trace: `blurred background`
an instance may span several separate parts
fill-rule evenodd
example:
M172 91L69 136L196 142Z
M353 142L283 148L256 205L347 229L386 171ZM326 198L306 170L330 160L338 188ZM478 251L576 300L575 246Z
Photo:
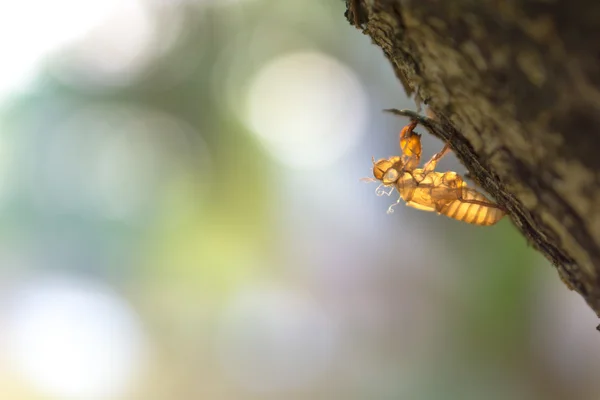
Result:
M375 196L376 184L358 181L371 175L371 159L398 155L397 131L408 121L380 112L384 107L413 108L380 50L345 21L343 0L25 0L0 2L0 388L0 399L212 399L597 399L600 350L595 316L577 294L566 289L549 263L529 247L507 218L491 228L480 228L402 206L389 216L385 211L396 198ZM424 158L431 157L443 144L424 134ZM451 155L440 163L441 170L465 170Z

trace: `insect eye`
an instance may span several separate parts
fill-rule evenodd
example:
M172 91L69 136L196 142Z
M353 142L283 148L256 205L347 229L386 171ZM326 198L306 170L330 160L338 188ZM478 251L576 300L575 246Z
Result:
M398 179L399 175L397 170L393 168L389 168L384 175L382 180L384 184L388 184L395 183Z
M381 180L382 180L386 172L390 167L391 165L389 161L384 159L383 159L376 162L373 167L373 174L376 179Z

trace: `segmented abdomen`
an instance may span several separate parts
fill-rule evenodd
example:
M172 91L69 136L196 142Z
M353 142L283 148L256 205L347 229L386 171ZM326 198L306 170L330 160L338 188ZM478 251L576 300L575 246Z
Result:
M505 214L503 210L493 203L482 194L465 186L462 190L462 199L453 201L443 206L439 212L451 218L471 224L486 226L493 225L499 221Z

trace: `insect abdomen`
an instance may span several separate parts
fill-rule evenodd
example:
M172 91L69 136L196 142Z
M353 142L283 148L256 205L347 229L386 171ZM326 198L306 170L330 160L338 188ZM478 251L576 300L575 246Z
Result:
M470 188L463 188L462 193L462 199L452 201L443 207L440 211L440 213L457 220L472 224L483 226L488 226L493 225L499 221L505 214L503 210L493 203L483 195Z

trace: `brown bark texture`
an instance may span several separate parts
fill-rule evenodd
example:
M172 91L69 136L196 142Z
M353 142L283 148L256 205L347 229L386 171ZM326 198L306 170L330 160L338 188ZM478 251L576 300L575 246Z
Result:
M533 246L550 260L565 283L582 295L591 308L600 315L600 0L347 0L346 18L384 50L407 94L415 93L435 114L436 120L421 119L422 124L432 133L450 144L453 150L475 180L504 208L515 225Z

